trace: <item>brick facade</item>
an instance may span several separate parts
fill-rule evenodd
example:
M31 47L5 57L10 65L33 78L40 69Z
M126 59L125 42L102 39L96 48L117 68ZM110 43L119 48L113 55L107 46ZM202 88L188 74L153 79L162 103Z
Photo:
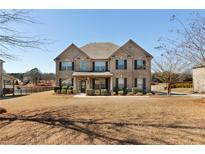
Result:
M104 78L108 79L108 88L112 91L116 86L116 78L126 78L127 88L130 89L135 86L135 78L140 78L145 79L146 91L150 91L151 89L151 83L150 85L151 77L151 62L152 56L139 46L138 46L134 41L130 40L122 46L120 47L108 57L105 59L95 59L91 58L79 48L73 44L71 45L66 49L55 59L56 65L56 85L58 86L60 85L59 80L60 79L75 78L74 81L74 88L80 92L79 86L81 79L86 80L86 87L92 88L93 83L92 83L95 78L97 77L93 76L75 77L73 75L74 72L78 72L80 71L79 66L80 68L80 60L84 60L87 64L88 68L88 72L92 72L93 70L93 61L99 61L97 60L105 61L107 62L107 66L108 70L111 74L110 76L105 76L102 72L102 76L96 78ZM74 62L74 70L72 71L61 71L59 68L59 63L63 61L70 61ZM139 70L134 69L134 61L139 59L144 60L146 64L146 68L145 69ZM116 69L116 60L120 60L121 59L126 60L127 65L127 68L122 70L118 69Z

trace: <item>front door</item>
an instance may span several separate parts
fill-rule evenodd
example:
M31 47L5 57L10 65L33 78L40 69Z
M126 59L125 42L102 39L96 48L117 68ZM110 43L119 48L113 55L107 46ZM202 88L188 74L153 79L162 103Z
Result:
M79 85L81 85L80 90L81 88L81 93L85 93L86 87L86 80L81 80L81 84Z

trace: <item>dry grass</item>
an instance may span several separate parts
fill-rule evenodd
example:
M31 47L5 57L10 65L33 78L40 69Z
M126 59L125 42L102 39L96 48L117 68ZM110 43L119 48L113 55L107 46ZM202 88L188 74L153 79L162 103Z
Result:
M12 99L2 100L0 102L0 106L4 107L8 110L7 114L0 115L0 144L205 144L205 100L197 98L187 97L160 97L160 96L148 98L74 98L66 96L58 96L51 93L53 92L45 92Z

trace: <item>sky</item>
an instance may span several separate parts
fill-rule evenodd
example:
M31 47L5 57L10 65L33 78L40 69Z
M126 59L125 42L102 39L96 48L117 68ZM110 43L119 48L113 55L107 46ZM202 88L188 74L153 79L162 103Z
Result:
M73 43L80 47L88 43L95 42L111 42L120 46L130 39L134 40L138 44L155 57L159 56L159 51L153 48L159 45L158 39L161 37L173 37L169 30L173 29L177 29L181 27L178 22L171 22L170 19L173 14L186 24L192 16L194 10L30 10L28 14L38 22L35 24L15 24L9 25L19 31L27 35L37 35L43 38L48 39L51 43L44 46L45 50L29 49L17 49L13 48L10 52L17 55L17 60L13 61L5 59L4 68L8 73L25 72L33 68L37 67L43 72L55 72L55 65L54 58L58 56L63 50ZM200 9L199 13L203 15L205 11Z

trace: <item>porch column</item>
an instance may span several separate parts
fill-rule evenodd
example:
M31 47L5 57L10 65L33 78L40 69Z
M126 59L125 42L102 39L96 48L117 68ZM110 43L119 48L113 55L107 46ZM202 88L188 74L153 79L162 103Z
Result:
M110 92L114 91L113 90L113 79L114 78L110 77Z
M86 89L90 89L90 77L87 77L86 84Z
M74 77L73 80L73 90L74 90L78 89L76 87L76 77Z

